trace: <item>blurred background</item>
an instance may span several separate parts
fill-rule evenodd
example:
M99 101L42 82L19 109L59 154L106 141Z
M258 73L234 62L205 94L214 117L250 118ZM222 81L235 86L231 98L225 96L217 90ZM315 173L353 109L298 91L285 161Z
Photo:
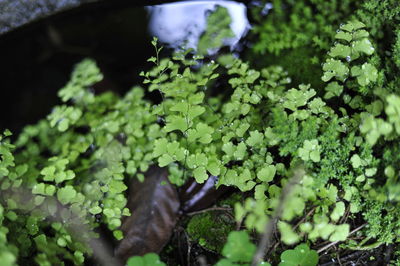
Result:
M218 5L226 7L232 17L231 28L236 36L230 39L228 45L233 51L250 27L245 4L239 1L167 1L75 0L0 0L0 69L1 77L0 84L2 92L0 99L0 132L6 128L16 133L25 125L35 123L49 113L54 105L58 104L57 91L65 85L75 64L86 57L95 58L106 78L94 88L95 93L107 90L112 90L120 94L124 93L134 85L141 84L142 79L137 75L140 71L148 69L152 65L145 61L155 53L150 43L152 36L157 36L165 47L176 49L183 46L195 48L199 37L205 29L207 14Z

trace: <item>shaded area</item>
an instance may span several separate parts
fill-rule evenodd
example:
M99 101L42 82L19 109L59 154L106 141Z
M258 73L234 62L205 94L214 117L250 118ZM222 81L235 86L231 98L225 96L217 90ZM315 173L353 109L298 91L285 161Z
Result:
M57 92L68 81L73 65L86 57L95 58L107 78L96 89L101 91L111 89L120 93L127 91L133 84L141 82L138 73L144 68L143 64L153 53L153 49L150 44L150 38L147 32L147 13L142 7L113 5L115 6L99 6L91 8L89 13L87 9L79 9L52 17L28 27L0 36L0 55L2 62L0 69L2 74L1 87L5 96L0 99L0 111L2 115L0 122L0 130L8 128L17 133L24 126L46 116L54 105L58 103Z
M119 5L124 5L124 4L141 6L159 4L173 1L175 0L138 0L134 1L124 0L112 0L114 1L106 0L34 0L36 1L28 0L0 0L0 34L8 32L37 20L45 18L61 12L85 5L90 5L90 9L95 4L109 4L111 3Z

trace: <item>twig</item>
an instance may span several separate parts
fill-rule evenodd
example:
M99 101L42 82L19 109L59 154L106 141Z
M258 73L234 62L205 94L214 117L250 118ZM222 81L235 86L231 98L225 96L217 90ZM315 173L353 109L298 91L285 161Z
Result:
M333 242L332 242L325 246L319 249L317 252L320 253L329 248L335 245L340 242L342 241L335 241ZM349 236L360 230L367 225L366 223L356 228L350 232L348 236Z
M237 221L236 225L236 229L237 231L240 230L243 220L243 218L241 219L238 221Z
M344 216L340 219L340 223L345 223L345 222L347 219L350 213L350 207L347 207L345 215L342 215Z
M190 261L191 249L191 245L189 237L185 230L183 228L183 232L185 236L187 243L187 266L190 266Z
M365 251L358 251L341 258L341 261L346 263L347 265L347 261L355 257L360 257L365 256L362 254L365 254ZM326 262L328 263L320 264L320 266L331 266L332 264L332 262Z
M232 211L232 208L226 207L211 207L213 208L209 208L198 211L191 212L185 215L189 216L193 216L199 214L200 214L211 211Z
M336 249L336 258L339 265L339 266L343 266L342 265L339 254L338 249Z
M307 217L308 217L315 211L316 207L314 207L298 222L293 228L294 231L300 224L304 222Z
M305 171L302 167L298 167L294 170L294 174L293 176L283 189L282 193L281 193L279 202L274 212L274 214L267 223L265 227L264 232L262 236L256 252L253 259L251 266L257 266L262 260L264 256L266 250L270 245L271 238L275 224L279 219L283 210L284 204L288 195L289 195L291 190L293 186L299 182L301 178L305 175Z

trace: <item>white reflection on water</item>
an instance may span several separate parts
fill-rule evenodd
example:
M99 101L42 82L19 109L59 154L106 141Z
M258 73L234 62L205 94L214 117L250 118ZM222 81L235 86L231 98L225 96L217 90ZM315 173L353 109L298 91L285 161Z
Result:
M150 16L149 23L149 28L150 34L158 37L160 41L169 45L174 48L184 45L188 48L195 48L200 37L206 26L206 18L208 13L213 10L219 5L227 8L232 19L231 28L235 35L235 37L225 41L233 49L243 35L244 36L250 27L246 13L246 7L244 4L231 1L185 1L187 2L172 3L147 7Z

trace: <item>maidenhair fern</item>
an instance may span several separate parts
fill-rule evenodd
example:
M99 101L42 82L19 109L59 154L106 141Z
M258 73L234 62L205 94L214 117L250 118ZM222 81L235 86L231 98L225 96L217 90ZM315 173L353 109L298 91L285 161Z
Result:
M283 67L272 64L259 70L241 59L222 54L214 61L189 50L177 52L169 58L160 58L161 49L155 37L152 42L156 55L147 60L155 65L150 71L141 73L146 88L134 87L122 98L111 92L95 95L90 88L103 77L94 61L86 59L76 66L69 82L59 93L63 105L56 106L46 119L25 128L13 144L10 140L10 131L5 131L0 137L0 186L2 197L0 203L0 259L5 265L26 264L32 258L39 265L61 264L66 260L80 265L94 252L88 243L99 235L93 230L104 224L118 240L125 237L120 229L122 217L131 215L126 206L127 179L134 178L144 181L149 166L156 164L169 170L169 180L178 187L193 177L197 183L204 183L211 175L219 177L217 186L232 186L247 197L234 203L234 215L239 231L229 232L218 266L252 262L257 249L252 232L266 235L270 224L275 224L284 250L279 250L280 260L272 257L271 261L286 265L317 265L319 255L309 247L325 241L337 243L343 241L343 246L355 249L366 249L397 241L400 228L398 204L400 189L397 178L399 168L400 100L392 83L383 87L385 73L379 66L380 61L366 24L354 19L340 26L336 34L331 26L316 29L313 20L322 25L339 20L342 16L312 17L310 8L298 9L305 6L302 0L290 5L294 12L289 23L279 26L286 31L302 28L307 30L298 33L263 35L273 30L267 25L257 27L256 32L262 31L261 39L273 39L270 49L260 42L254 46L256 51L269 51L279 55L281 51L313 44L327 54L313 61L326 59L321 68L320 86L298 83L291 79ZM128 265L164 265L154 253L128 259ZM163 101L156 105L143 98L147 90L159 93ZM277 9L273 16L285 21L285 15ZM204 54L209 47L203 43L200 53ZM332 3L321 4L317 7L325 6L335 10ZM336 41L329 50L330 39ZM220 22L227 27L229 19ZM305 14L306 21L299 17L301 13ZM397 53L397 42L392 53ZM356 232L357 238L349 239Z

